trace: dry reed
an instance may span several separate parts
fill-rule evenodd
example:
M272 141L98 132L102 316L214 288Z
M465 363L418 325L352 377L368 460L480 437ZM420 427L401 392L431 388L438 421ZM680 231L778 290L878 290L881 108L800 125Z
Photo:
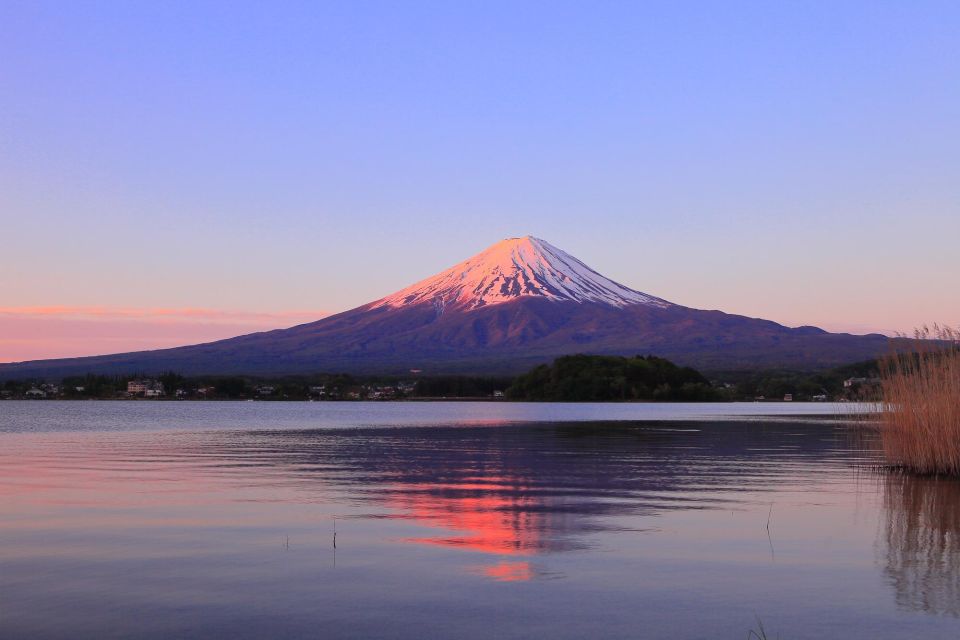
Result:
M889 464L907 471L929 474L960 475L960 330L934 325L916 331L909 350L900 349L880 361L880 385L882 396L880 415L880 438L884 454Z

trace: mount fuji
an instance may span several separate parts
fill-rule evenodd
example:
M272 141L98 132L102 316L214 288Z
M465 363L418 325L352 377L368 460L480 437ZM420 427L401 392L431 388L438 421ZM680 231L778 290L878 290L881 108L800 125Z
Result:
M155 373L170 370L189 375L206 374L277 375L320 372L403 373L415 368L430 373L515 373L568 353L636 355L653 354L710 371L767 367L815 369L872 358L888 351L889 338L878 334L863 336L829 333L815 327L790 328L771 321L686 307L630 288L606 278L576 258L541 239L527 236L507 239L438 274L371 303L308 324L186 347L79 358L33 361L0 365L0 379L61 376L88 373Z

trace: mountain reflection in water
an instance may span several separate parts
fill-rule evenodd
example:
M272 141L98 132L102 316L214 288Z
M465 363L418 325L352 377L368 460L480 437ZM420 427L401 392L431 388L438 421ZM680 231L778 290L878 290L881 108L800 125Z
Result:
M249 465L270 466L287 482L339 485L354 501L389 510L383 517L412 521L428 533L399 539L405 543L453 548L488 555L490 564L478 572L498 580L525 580L549 573L517 558L592 548L591 534L607 531L646 531L657 525L637 527L637 520L671 510L737 508L742 495L771 489L781 477L794 478L797 466L809 462L817 464L843 456L842 437L827 429L817 437L801 437L793 425L735 423L713 426L700 423L651 425L590 423L575 425L516 425L446 428L371 429L334 433L329 430L225 433L215 443L220 456Z
M512 637L743 638L759 614L769 632L787 639L958 637L960 489L952 482L873 474L870 442L853 441L848 430L831 422L662 422L479 424L391 428L269 428L274 409L265 403L247 419L263 414L262 427L167 431L68 430L0 434L0 637L89 638ZM216 411L215 405L182 411Z

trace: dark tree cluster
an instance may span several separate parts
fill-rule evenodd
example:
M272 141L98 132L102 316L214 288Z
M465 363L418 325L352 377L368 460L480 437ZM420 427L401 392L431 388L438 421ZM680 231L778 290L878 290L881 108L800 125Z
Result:
M618 401L641 400L708 401L721 399L720 394L701 373L689 367L680 367L665 359L652 356L636 356L631 358L615 356L574 355L558 358L550 365L542 365L519 377L507 391L507 396L512 399L543 401Z
M504 391L512 382L512 378L454 376L421 378L417 381L413 395L414 397L431 398L476 398L491 397L495 391Z
M126 389L127 377L88 374L84 376L76 376L63 379L62 383L64 396L68 398L112 398Z
M779 399L790 393L795 400L802 401L824 396L832 400L845 399L861 399L860 394L862 390L857 387L850 388L844 386L844 380L861 378L872 379L878 375L878 364L874 359L816 372L804 372L767 370L752 372L734 372L723 374L724 378L735 382L735 398L747 400L759 397L770 399Z

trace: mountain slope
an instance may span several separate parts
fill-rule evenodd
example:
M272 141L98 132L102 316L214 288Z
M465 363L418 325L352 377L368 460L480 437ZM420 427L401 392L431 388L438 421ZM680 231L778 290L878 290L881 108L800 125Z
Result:
M815 369L873 357L887 350L887 337L831 334L813 327L789 328L769 321L683 307L610 281L570 255L544 241L529 237L507 239L444 272L369 304L308 324L203 344L156 351L0 365L0 378L52 377L89 372L123 373L174 370L184 374L239 373L269 375L331 371L366 373L403 373L414 367L429 373L514 373L564 354L582 352L626 355L653 354L709 370L760 367Z

